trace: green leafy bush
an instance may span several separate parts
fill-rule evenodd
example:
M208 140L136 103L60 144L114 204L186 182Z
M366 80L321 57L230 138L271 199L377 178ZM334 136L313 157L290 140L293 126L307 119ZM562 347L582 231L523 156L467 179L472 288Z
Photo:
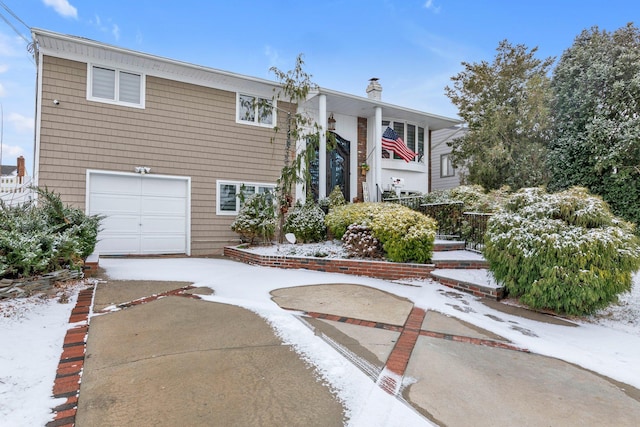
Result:
M484 254L496 279L504 284L510 295L517 297L524 303L536 309L548 309L561 313L576 315L588 314L615 301L619 293L630 290L632 283L632 273L640 268L640 240L634 234L634 226L615 217L603 200L590 194L583 188L575 187L559 193L547 194L542 188L524 189L516 193L506 202L504 209L492 216L488 223Z
M86 216L81 210L64 205L59 196L45 189L38 189L39 205L27 204L16 207L8 207L0 204L0 277L8 277L12 278L44 273L65 267L76 268L95 250L101 217L97 216Z
M391 261L398 262L407 262L426 263L431 259L436 231L436 221L431 218L409 208L400 205L385 203L384 208L372 219L371 224L373 235L381 241L387 258ZM385 208L391 205L395 208Z
M331 210L324 219L331 232L337 238L342 238L346 231L348 226L352 224L362 224L370 227L374 236L381 242L386 256L390 261L399 262L412 262L423 263L430 260L435 238L436 222L431 218L401 205L393 203L357 203L337 207Z
M276 221L273 197L269 192L252 195L243 199L243 204L238 215L231 225L231 229L235 232L241 235L242 239L252 244L261 239L262 243L271 242L274 236L276 227Z
M326 227L324 221L325 214L321 208L310 199L304 205L296 204L287 217L284 226L285 233L293 233L298 241L307 243L312 242L320 242L326 238Z
M325 222L332 235L337 239L341 239L350 224L369 224L375 215L382 210L384 203L377 203L369 202L367 203L347 204L331 210L325 217Z

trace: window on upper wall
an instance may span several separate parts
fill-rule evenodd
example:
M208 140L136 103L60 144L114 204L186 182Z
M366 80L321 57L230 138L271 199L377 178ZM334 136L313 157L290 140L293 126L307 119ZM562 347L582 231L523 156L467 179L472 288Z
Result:
M275 111L274 101L270 99L246 94L238 93L237 96L237 122L242 123L268 127L273 127L276 120L275 115Z
M110 103L140 108L144 108L144 103L145 99L144 94L145 80L143 74L112 68L88 64L89 72L87 95L88 100Z
M420 126L402 121L384 120L382 122L382 129L383 133L386 127L391 127L401 138L409 149L418 154L412 161L423 163L424 161L425 147L425 128ZM403 159L393 152L382 149L382 157L384 158Z
M238 196L242 193L246 197L255 194L270 193L275 194L275 184L253 183L234 181L217 181L217 196L216 211L218 215L237 215L242 207L241 198Z
M455 170L453 166L450 154L442 154L440 161L440 177L450 177L455 176Z

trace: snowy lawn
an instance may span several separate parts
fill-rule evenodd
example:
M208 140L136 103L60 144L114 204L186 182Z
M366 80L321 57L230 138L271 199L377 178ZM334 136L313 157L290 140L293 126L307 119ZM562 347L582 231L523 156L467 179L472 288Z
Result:
M303 358L313 364L346 406L351 426L384 425L388 426L429 425L415 412L384 392L356 367L340 355L288 312L279 308L271 299L269 292L278 288L317 284L344 283L365 285L408 298L421 308L438 311L461 319L508 338L517 346L528 348L533 352L566 360L633 386L640 389L640 275L635 274L633 292L622 296L620 305L602 311L599 315L580 321L577 328L554 325L516 317L490 309L473 296L457 292L427 280L413 280L409 282L392 282L369 278L301 270L282 270L246 265L222 259L183 258L179 259L103 259L99 262L113 280L160 280L191 281L197 286L211 287L216 293L203 299L249 308L266 319L285 342L293 345ZM53 418L49 410L57 404L50 396L70 312L75 303L75 295L68 304L60 304L53 300L44 301L34 298L28 300L0 302L0 417L7 426L42 425ZM458 309L464 304L464 312Z

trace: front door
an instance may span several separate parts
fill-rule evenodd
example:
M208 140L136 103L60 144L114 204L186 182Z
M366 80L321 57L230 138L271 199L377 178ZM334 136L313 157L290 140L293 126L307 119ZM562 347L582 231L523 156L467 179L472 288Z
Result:
M334 149L327 152L326 172L326 194L329 195L337 185L340 188L346 201L349 201L350 190L349 186L350 180L350 141L347 140L332 132L332 134L335 138L336 144ZM316 153L315 158L310 164L310 175L311 181L309 186L314 200L318 200L319 171L318 150L316 147Z

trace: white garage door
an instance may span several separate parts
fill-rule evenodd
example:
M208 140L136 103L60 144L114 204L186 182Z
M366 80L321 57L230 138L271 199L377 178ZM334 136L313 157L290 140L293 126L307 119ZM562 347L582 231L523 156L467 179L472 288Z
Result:
M189 218L189 178L179 177L111 173L88 171L87 176L88 188L87 211L90 215L100 214L105 217L102 222L96 252L103 255L146 254L189 254L188 236Z

